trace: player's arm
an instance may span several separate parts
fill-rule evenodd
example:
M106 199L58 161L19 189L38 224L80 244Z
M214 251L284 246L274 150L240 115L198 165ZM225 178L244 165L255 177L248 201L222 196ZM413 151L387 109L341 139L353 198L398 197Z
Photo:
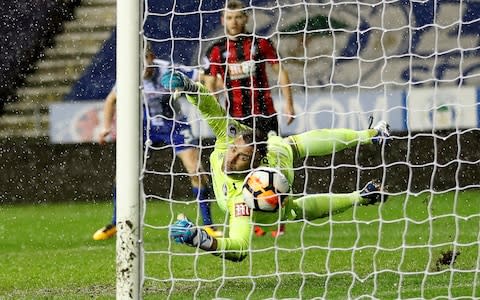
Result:
M217 99L219 98L219 93L223 93L224 85L221 74L221 66L222 64L220 51L218 47L212 46L207 51L204 60L206 63L203 69L203 79L201 82L206 86L208 90L210 90Z
M283 98L285 102L284 111L287 115L288 118L287 123L289 125L294 121L295 113L292 94L290 85L290 81L288 73L285 67L281 66L281 63L271 64L272 68L277 75L278 73L278 78Z
M202 75L202 79L200 82L205 85L206 88L214 95L218 102L219 100L220 102L221 94L225 93L224 84L222 78L219 76L213 76L208 74L204 74Z
M106 139L111 132L113 125L113 120L115 113L115 108L117 96L116 95L116 90L114 87L107 96L105 100L103 111L104 116L103 127L103 128L99 135L99 142L100 144L104 144L106 143Z
M228 201L229 219L229 236L226 238L217 238L217 248L218 254L223 256L227 259L233 261L242 261L247 256L250 242L250 237L252 230L251 211L242 199L244 198L240 196Z
M288 73L285 67L281 63L277 54L277 52L270 40L266 39L259 39L259 49L263 57L266 58L272 67L273 71L278 75L278 82L279 82L283 98L285 102L284 111L288 115L287 125L291 124L294 120L295 114L293 102L293 98L290 85L290 81Z
M223 257L229 260L238 262L243 260L248 254L251 227L250 210L240 197L239 198L235 201L229 201L228 207L230 215L229 226L229 237L225 238L215 238L207 234L204 229L197 227L183 215L179 215L176 222L170 226L170 236L178 243L186 244L193 247L197 247L203 250L210 252L215 255Z
M201 83L202 82L204 84L207 89L213 93L214 93L218 90L218 86L217 82L218 78L214 76L207 74L203 74Z
M226 112L209 90L203 84L193 82L190 78L179 72L172 72L168 71L163 75L161 81L163 86L171 91L176 90L181 90L186 93L187 99L189 102L197 107L202 117L208 124L217 138L217 141L224 141L227 137L227 131L228 125L234 123L235 128L246 129L248 128L233 120L228 120Z
M206 87L199 83L197 85L198 89L198 93L186 94L187 100L198 108L203 120L205 120L214 133L215 136L219 139L226 138L226 133L228 126L228 120L226 112L216 99Z
M183 214L179 214L177 217L177 221L170 225L169 230L170 237L176 242L199 248L206 251L215 251L217 248L217 240L213 237L207 234L207 232L202 228L198 227L192 222Z

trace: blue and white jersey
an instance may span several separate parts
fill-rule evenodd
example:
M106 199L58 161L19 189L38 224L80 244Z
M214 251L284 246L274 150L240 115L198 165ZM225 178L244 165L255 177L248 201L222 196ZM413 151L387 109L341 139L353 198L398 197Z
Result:
M143 139L146 140L148 134L148 139L155 144L160 143L174 146L176 154L188 148L198 144L198 139L192 133L191 127L186 116L182 113L180 102L174 99L171 92L163 88L160 81L162 74L173 67L166 61L155 59L152 67L154 71L149 78L143 78L143 85L142 97L143 105ZM198 71L196 70L181 66L174 66L175 69L182 71L195 81L198 77ZM112 89L116 92L117 88L116 83Z
M145 79L143 81L143 97L145 112L151 120L151 126L162 126L165 121L182 120L184 117L179 102L174 100L172 94L161 86L160 80L162 73L159 69L156 68L151 78Z
M143 86L144 104L147 109L148 115L151 119L151 126L163 126L165 121L186 121L186 117L182 114L180 103L173 98L173 94L162 86L160 81L163 74L167 71L172 68L171 64L167 61L156 59L155 58L153 67L155 68L152 76L143 80ZM183 66L173 66L194 80L198 77L198 70L188 68Z
M173 67L187 75L191 79L196 80L198 77L198 70L184 66L178 65L172 66L168 61L156 59L153 62L154 71L152 77L143 79L143 90L144 114L144 124L147 120L146 116L147 111L151 121L151 126L163 126L165 121L186 121L186 118L181 109L180 103L173 98L173 94L161 85L161 78L164 73ZM116 83L112 89L112 90L117 91Z

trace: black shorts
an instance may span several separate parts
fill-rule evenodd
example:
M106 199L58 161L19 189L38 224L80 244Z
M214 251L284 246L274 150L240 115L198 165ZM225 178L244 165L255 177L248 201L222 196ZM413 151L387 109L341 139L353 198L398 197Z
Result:
M260 130L267 134L271 131L274 131L278 136L279 132L279 126L278 119L276 114L268 116L261 116L242 118L244 119L238 119L239 122L248 126L255 130Z

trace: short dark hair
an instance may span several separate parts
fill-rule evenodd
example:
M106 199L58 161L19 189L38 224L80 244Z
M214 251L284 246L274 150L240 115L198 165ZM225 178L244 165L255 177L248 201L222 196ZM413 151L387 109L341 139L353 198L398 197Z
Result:
M241 133L243 139L246 144L252 144L257 152L259 153L261 158L266 157L267 153L267 146L268 134L264 133L264 131L258 130L250 130Z

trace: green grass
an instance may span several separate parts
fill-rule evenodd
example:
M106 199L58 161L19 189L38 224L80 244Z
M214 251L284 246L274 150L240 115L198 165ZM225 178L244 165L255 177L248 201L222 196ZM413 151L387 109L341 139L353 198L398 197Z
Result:
M309 299L316 297L331 299L361 298L368 294L380 299L407 298L462 298L480 297L480 245L480 191L466 191L437 195L423 194L416 197L401 195L393 197L384 205L354 208L338 215L308 223L299 222L288 224L286 234L277 240L269 236L253 238L252 252L247 259L239 263L230 262L192 248L172 243L167 237L167 226L181 210L191 218L196 216L196 205L178 204L174 206L159 202L148 202L146 222L157 228L145 228L145 273L148 278L145 282L144 299L199 299L228 298L232 299L297 298ZM0 206L0 299L115 299L115 240L96 242L91 239L92 233L110 219L111 204L64 203L51 205L40 204L11 206L7 205ZM439 262L449 251L458 254L453 264ZM214 213L217 220L221 218L221 213L215 208Z

